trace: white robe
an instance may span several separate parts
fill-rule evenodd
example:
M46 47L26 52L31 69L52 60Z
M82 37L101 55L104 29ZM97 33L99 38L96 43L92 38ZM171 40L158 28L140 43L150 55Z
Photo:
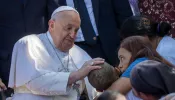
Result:
M55 52L53 48L46 35L47 34L41 34L39 35L30 35L23 38L18 41L17 42L14 47L13 52L11 65L9 81L9 87L14 88L15 92L15 93L12 98L12 100L77 100L77 94L76 90L71 87L67 86L69 76L72 71L75 71L79 69L86 61L91 59L91 57L83 50L77 46L75 45L70 49L69 53L72 59L71 60L68 65L69 72L66 72L63 67L60 61L56 55L55 53L59 54L59 56L64 57L60 60L64 61L65 58L66 60L66 53L62 53L58 50ZM85 78L85 83L84 85L86 85L89 99L92 100L93 98L93 93L92 95L94 89L89 83L87 78ZM80 86L79 90L83 89L83 80L82 81L78 81L80 82ZM52 39L51 42L53 42Z

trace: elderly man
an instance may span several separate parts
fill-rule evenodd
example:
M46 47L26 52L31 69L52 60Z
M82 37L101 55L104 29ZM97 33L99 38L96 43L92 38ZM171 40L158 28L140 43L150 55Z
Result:
M96 64L100 64L104 63L104 60L100 58L92 59L89 57L87 53L73 43L76 36L78 30L80 26L80 18L78 12L74 9L67 6L63 6L56 9L53 13L49 22L49 28L47 33L37 35L33 35L27 36L21 39L15 44L13 52L9 81L9 86L15 90L15 94L13 96L13 100L72 100L78 100L83 90L87 87L88 96L90 100L93 100L92 93L92 88L88 81L86 77L90 71L96 69L100 69L100 66L95 66Z

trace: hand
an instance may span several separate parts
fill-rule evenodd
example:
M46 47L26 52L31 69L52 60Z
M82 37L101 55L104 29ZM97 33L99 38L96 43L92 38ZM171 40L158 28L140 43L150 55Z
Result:
M0 91L5 90L7 89L5 85L0 78Z
M84 64L78 71L74 72L71 73L69 77L68 85L71 85L75 82L84 78L88 75L90 71L97 69L100 69L101 67L97 65L99 64L103 64L104 63L104 59L100 58L96 58L91 60L90 60L84 63Z
M105 60L101 58L95 58L93 59L88 61L84 63L84 65L80 68L82 69L77 70L80 72L78 72L81 77L82 75L82 78L86 77L89 73L91 71L96 69L100 69L101 67L97 65L99 64L103 64Z
M96 69L96 67L100 67L95 65L102 64L106 61L103 59L102 58L94 58L94 59L85 62L84 65L82 66L83 69L84 67L89 67L90 68L90 70L94 70L94 68ZM95 68L94 66L96 66ZM98 68L97 69L98 69Z

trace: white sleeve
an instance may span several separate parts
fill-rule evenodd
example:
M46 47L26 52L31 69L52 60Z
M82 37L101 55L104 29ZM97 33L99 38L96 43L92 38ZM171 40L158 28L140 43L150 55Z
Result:
M46 73L46 74L34 79L29 81L26 85L29 90L34 94L41 95L67 95L67 92L68 94L69 88L68 89L67 84L70 73L61 72L55 73L57 72L50 72Z

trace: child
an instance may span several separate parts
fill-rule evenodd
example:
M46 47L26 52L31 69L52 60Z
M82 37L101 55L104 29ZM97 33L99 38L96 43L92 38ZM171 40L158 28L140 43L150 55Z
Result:
M105 63L100 65L101 67L101 69L91 71L88 76L88 79L91 85L95 88L96 88L97 91L102 92L112 85L112 83L116 81L119 77L120 72L118 70L114 70L116 69L112 66L105 62Z

